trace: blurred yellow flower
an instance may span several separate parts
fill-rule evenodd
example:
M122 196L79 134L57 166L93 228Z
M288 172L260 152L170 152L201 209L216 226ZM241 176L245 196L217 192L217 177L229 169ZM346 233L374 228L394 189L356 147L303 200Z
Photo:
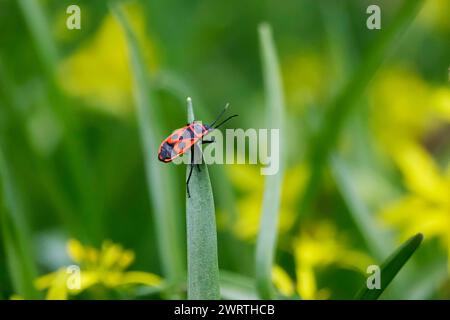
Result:
M381 216L385 222L389 225L397 227L400 231L400 240L405 240L410 234L421 232L428 238L435 237L439 239L448 252L450 271L450 162L445 171L440 169L433 159L422 146L417 143L411 142L399 142L395 149L394 159L403 176L405 185L409 193L397 201L389 205L381 212Z
M295 288L294 283L287 273L280 267L280 266L276 265L273 267L272 274L272 280L274 284L274 285L284 296L289 297L293 295L295 291Z
M231 181L242 195L237 202L238 217L231 227L234 233L241 239L253 240L258 233L264 185L264 176L261 176L258 167L247 165L237 165L228 167L228 173ZM304 185L307 177L307 173L304 166L300 165L286 170L283 181L281 195L279 231L284 233L292 224L295 216L296 204L296 200Z
M434 90L431 96L431 104L435 106L436 106L436 110L439 115L448 122L450 122L450 89L447 87L438 87L438 88Z
M143 285L155 287L162 285L162 279L157 275L150 273L138 271L124 271L134 261L134 252L124 249L119 245L106 240L102 245L101 251L92 247L84 246L77 240L71 239L68 243L67 247L69 255L79 269L79 287L74 287L69 284L73 275L70 271L74 266L63 267L52 273L40 277L36 280L35 284L38 290L47 290L46 299L53 300L65 300L71 295L75 295L95 285L102 285L107 288L113 288L125 285Z
M327 299L330 294L328 289L317 289L316 273L319 269L333 265L357 270L364 274L368 265L372 264L371 258L362 252L348 248L346 239L343 235L339 235L332 224L328 222L319 222L312 230L306 231L302 231L301 235L294 241L293 246L296 269L296 291L302 299ZM280 282L279 270L274 269L273 273L274 283L275 287L284 294L290 292L292 297L292 291L288 291L289 285L289 281L284 279ZM289 277L283 270L283 278ZM274 280L278 278L278 282Z
M121 27L113 16L108 13L96 34L84 45L61 63L59 76L61 86L72 95L86 100L89 104L108 112L119 114L132 110L130 102L131 98L132 80L130 71L126 39ZM155 49L145 30L145 20L139 7L134 5L126 7L129 19L138 38L145 59L152 69L156 68Z
M371 121L377 138L383 150L389 153L395 153L396 144L400 140L405 140L407 141L421 139L428 133L450 120L450 88L446 87L441 87L435 88L429 85L414 72L404 69L396 67L392 67L382 72L377 78L372 88L370 95L373 107L371 114Z

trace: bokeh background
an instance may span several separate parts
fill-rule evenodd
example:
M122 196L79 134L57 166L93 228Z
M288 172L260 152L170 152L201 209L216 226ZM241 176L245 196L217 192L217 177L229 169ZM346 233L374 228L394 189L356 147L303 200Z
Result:
M263 20L271 25L280 63L286 104L285 169L281 199L279 233L273 281L282 298L330 299L350 299L365 282L367 265L383 261L401 242L420 231L426 236L423 245L382 297L406 299L450 299L449 265L450 249L450 18L449 0L427 0L406 31L383 53L387 57L346 117L309 206L302 207L311 168L307 152L316 144L315 135L333 125L333 121L322 121L329 105L364 61L364 56L386 27L393 24L405 1L225 1L221 2L166 0L123 2L146 61L152 105L159 118L145 119L158 128L158 141L186 123L185 98L192 95L198 118L209 123L227 101L239 116L226 126L234 128L264 128L264 90L257 28ZM151 299L185 297L185 166L167 165L163 168L171 175L170 193L161 194L173 212L155 212L150 189L170 181L150 181L145 172L145 156L156 158L157 150L143 150L133 94L133 78L125 34L108 7L108 1L0 0L0 173L1 179L0 298ZM258 232L264 184L257 165L216 165L209 168L215 198L223 298L255 298L255 243ZM68 265L79 265L84 273L83 290L69 290L65 287ZM371 4L379 4L382 11L382 31L366 29L366 7ZM73 3L81 7L81 30L66 29L66 8Z

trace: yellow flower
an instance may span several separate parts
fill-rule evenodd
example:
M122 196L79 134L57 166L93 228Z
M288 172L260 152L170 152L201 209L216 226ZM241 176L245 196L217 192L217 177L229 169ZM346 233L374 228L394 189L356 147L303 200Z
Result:
M437 87L433 92L431 96L431 104L436 107L436 111L444 120L445 118L447 122L450 122L450 89L447 87Z
M274 284L274 285L284 296L289 297L293 295L295 291L294 283L287 273L286 273L280 266L276 265L273 267L272 274L272 280Z
M132 110L130 103L131 99L132 79L130 71L126 38L120 25L112 15L106 15L95 36L73 54L64 60L60 67L60 84L66 91L76 97L82 98L92 105L103 110L116 114L120 114ZM129 18L135 30L145 58L149 65L154 69L156 65L155 58L155 50L145 31L145 20L142 14L142 10L135 6L128 7Z
M239 238L250 240L255 238L258 233L264 184L264 177L260 175L259 168L255 166L243 165L231 166L228 171L231 181L242 195L237 202L238 217L231 227L233 231ZM283 180L281 195L280 215L279 228L280 232L286 231L292 225L295 215L297 197L303 188L307 176L305 166L297 166L286 171Z
M416 141L424 138L432 131L450 121L450 88L446 87L433 87L426 83L420 76L409 70L397 67L392 67L382 71L372 87L370 95L373 107L371 113L371 120L376 136L381 148L390 155L396 153L397 143L403 141Z
M368 265L372 264L372 260L365 254L359 251L348 248L345 237L337 233L334 226L330 223L326 222L319 222L311 232L303 231L299 237L294 241L293 246L296 269L296 290L300 297L304 299L324 299L328 298L330 294L328 289L322 288L317 288L316 275L317 270L333 265L337 265L345 268L354 269L364 273ZM273 269L274 286L284 294L291 297L293 292L289 290L289 280L285 279L290 277L283 271L282 276L280 276L280 270Z
M79 270L79 282L77 286L70 285L70 281L74 281L74 277L77 276L73 271L73 266L63 267L52 273L40 277L36 280L35 284L38 290L48 290L46 298L50 300L65 300L71 295L75 295L95 285L101 285L107 288L113 288L128 285L133 285L160 286L163 280L157 275L150 273L138 271L124 271L134 261L134 252L124 249L119 245L106 240L103 244L101 250L96 249L88 246L84 246L77 240L72 239L68 241L67 249L70 257L77 264L75 270Z
M448 164L445 171L441 170L434 161L432 157L418 143L410 142L402 142L397 144L396 151L394 155L394 159L403 176L405 185L408 189L409 193L382 210L381 216L387 224L399 228L401 241L409 235L413 233L421 232L428 238L434 237L440 239L443 246L447 249L449 260L449 269L450 267L450 164Z

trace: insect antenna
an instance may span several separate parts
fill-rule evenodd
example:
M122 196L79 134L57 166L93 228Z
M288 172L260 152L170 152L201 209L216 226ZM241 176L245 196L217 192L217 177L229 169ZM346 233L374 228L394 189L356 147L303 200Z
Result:
M215 129L219 127L231 119L238 116L236 113L235 115L233 115L227 118L219 124L217 126L213 127Z
M215 125L216 123L221 117L227 109L229 107L229 103L227 103L224 108L220 113L216 119L215 118L214 122L209 125L210 128L217 128L222 125L229 120L234 117L238 116L239 115L234 115L229 117L216 126Z
M224 108L217 117L214 121L214 122L209 125L209 127L214 127L215 124L221 117L227 109L229 107L229 103L227 103Z

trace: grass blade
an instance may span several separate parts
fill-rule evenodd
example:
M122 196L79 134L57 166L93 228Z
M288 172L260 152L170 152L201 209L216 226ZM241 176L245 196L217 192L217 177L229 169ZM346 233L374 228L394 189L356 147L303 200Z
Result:
M366 244L373 256L377 259L381 259L389 254L389 242L385 235L378 229L378 224L372 216L367 207L355 190L351 181L351 175L342 159L337 155L332 155L330 162L331 169L335 181L341 194L349 209L350 213L362 236L365 240Z
M379 297L410 258L417 249L421 243L423 239L423 235L419 233L408 240L390 256L386 260L380 267L381 271L381 289L368 289L366 285L362 288L356 296L356 299L367 300L375 300L379 298Z
M22 207L17 196L17 191L12 180L11 173L7 165L2 149L0 147L0 219L1 231L3 238L9 271L11 276L13 287L16 293L27 299L35 299L39 297L37 292L33 285L36 274L36 270L31 249L31 243L28 237L29 232L25 220Z
M53 77L58 59L58 51L53 41L50 36L52 34L50 26L48 24L41 6L38 1L32 0L18 0L18 4L23 14L29 30L31 34L40 58L44 66L47 73Z
M444 256L436 259L438 261L432 261L427 265L422 267L416 271L416 275L418 276L416 281L409 281L408 284L410 286L405 287L404 291L403 299L412 300L422 300L433 299L433 295L438 291L442 284L447 280L449 276L448 271L447 260ZM428 277L421 277L424 273Z
M262 299L270 299L273 297L272 282L272 268L277 238L278 214L279 210L281 186L283 174L283 165L281 164L277 174L266 176L261 219L256 248L256 275L258 291ZM283 152L282 143L283 139L281 134L284 115L284 102L281 78L278 61L270 27L268 24L262 24L259 28L259 34L263 68L263 74L267 103L267 117L269 128L280 130L280 162L283 162Z
M340 135L342 126L344 122L352 111L355 104L361 96L373 77L386 56L386 52L394 45L398 43L398 38L415 17L424 0L412 0L404 2L393 19L391 24L387 28L382 30L379 37L367 51L365 58L363 58L360 65L341 91L336 97L328 108L322 124L322 129L316 139L314 139L311 148L310 160L311 166L311 173L305 188L305 191L300 200L299 208L299 212L293 225L292 232L296 231L300 225L301 215L307 212L319 189L321 182L322 170L328 159Z
M193 169L189 185L191 198L186 197L187 240L188 250L188 299L220 299L219 274L218 263L216 227L214 202L208 170L206 165L203 161L199 164L201 171ZM195 120L191 99L188 97L188 107L187 111L189 123ZM195 152L201 152L200 147L196 146ZM187 172L188 177L190 169L188 165Z
M2 106L9 116L5 127L13 128L16 138L22 139L22 149L28 151L21 157L33 157L34 163L37 169L35 172L39 176L44 188L49 194L48 198L54 207L57 214L69 229L72 235L79 237L83 234L81 224L78 220L73 205L68 198L66 192L61 186L54 171L54 167L48 158L44 158L39 155L32 152L32 147L26 144L27 140L27 129L26 127L27 121L22 112L19 111L25 109L21 104L21 94L17 87L17 85L14 81L0 56L0 97L3 93L6 103ZM6 143L6 134L3 143Z
M100 189L97 185L94 173L85 148L79 135L80 129L78 116L72 111L75 109L69 99L61 92L57 79L57 69L59 61L59 54L57 45L53 38L50 26L47 19L45 10L39 1L31 0L19 0L17 3L29 31L38 55L38 60L43 66L49 87L49 99L52 103L50 105L58 121L63 127L64 134L61 149L67 160L68 166L70 170L70 174L75 184L80 197L80 203L79 214L85 224L83 234L78 234L79 237L84 238L90 242L99 242L101 237L103 225L101 219L101 214L102 206L99 200L98 194Z
M227 271L221 270L220 275L221 295L223 299L230 300L257 300L258 297L253 279L246 277L242 275Z
M140 52L137 39L122 8L118 6L112 6L112 11L123 29L128 43L128 48L134 83L133 88L137 111L137 115L146 170L146 177L150 199L152 200L160 258L164 275L169 282L176 283L183 279L185 273L184 256L183 252L177 213L180 211L174 198L177 189L173 187L173 177L169 168L158 160L156 154L160 140L162 131L159 126L159 115L149 89L146 67Z

